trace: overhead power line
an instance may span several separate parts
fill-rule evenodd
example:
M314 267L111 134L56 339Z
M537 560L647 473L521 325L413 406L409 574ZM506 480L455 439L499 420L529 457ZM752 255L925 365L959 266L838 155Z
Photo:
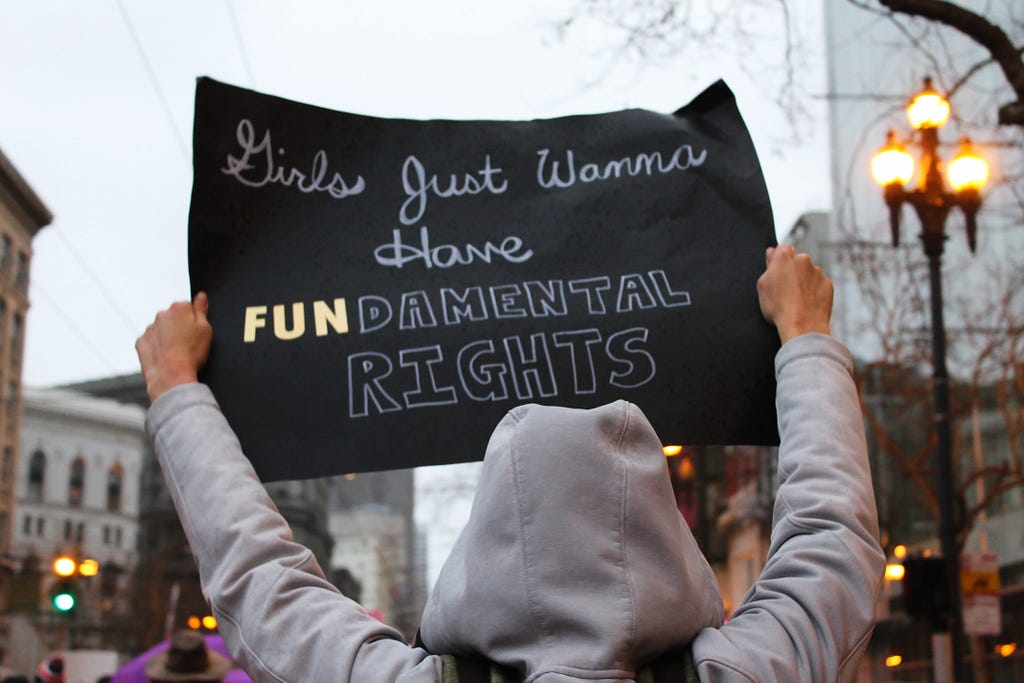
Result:
M235 11L233 5L232 0L225 0L225 3L233 30L243 66L250 87L255 87L255 81L248 56Z
M108 359L76 323L73 318L66 313L56 302L54 298L50 296L35 282L31 282L30 286L35 295L39 295L43 300L57 312L59 316L84 345L90 349L98 360L105 366L107 370L113 374L118 372L117 368Z
M143 328L139 325L127 314L86 261L74 246L54 224L49 231L58 236L100 292L103 297L125 326L127 331L134 335L138 335Z
M176 125L171 110L155 72L132 22L121 0L115 0L123 20L134 43L139 58L142 63L160 104L169 126L187 165L191 167L191 153Z

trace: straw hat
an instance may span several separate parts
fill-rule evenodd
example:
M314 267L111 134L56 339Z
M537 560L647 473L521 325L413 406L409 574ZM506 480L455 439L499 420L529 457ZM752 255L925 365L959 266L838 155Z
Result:
M190 681L215 683L220 681L233 665L231 661L218 653L208 649L202 636L198 632L190 630L182 630L173 634L169 649L155 655L146 662L145 675L154 683L174 683Z

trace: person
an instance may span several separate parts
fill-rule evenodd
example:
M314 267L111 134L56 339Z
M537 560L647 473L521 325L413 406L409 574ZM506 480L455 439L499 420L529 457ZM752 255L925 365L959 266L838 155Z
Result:
M374 619L327 581L310 550L296 543L255 474L208 387L196 382L210 347L209 301L204 293L159 313L136 345L151 401L146 424L197 563L202 585L231 653L255 681L440 683L446 654L486 658L535 683L633 681L639 668L667 652L688 646L701 681L850 681L871 634L884 567L862 422L849 352L829 335L833 284L808 257L786 246L766 250L766 269L756 285L762 312L783 342L775 360L780 447L771 540L764 571L726 623L716 578L677 510L659 439L637 406L621 401L589 410L530 405L513 409L499 422L488 444L469 520L442 569L421 618L420 646L408 646L399 633Z
M193 630L183 629L173 633L168 649L154 655L146 661L144 670L149 683L178 683L193 682L216 683L221 681L234 664L220 653L208 649L202 634Z
M52 656L42 661L37 669L34 677L35 683L65 683L66 678L65 671L65 664L64 659L60 656Z

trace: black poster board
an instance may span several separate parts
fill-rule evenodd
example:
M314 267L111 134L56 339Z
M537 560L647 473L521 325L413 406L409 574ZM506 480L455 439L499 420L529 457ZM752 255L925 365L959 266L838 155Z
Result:
M496 423L511 406L532 402L590 408L622 397L640 405L666 443L776 444L773 356L779 345L774 331L760 316L755 285L764 268L764 250L775 242L770 204L756 153L729 88L719 81L673 115L640 110L522 122L393 120L331 111L203 79L198 81L194 133L194 184L189 222L189 261L192 290L209 292L215 341L201 379L211 386L244 449L264 481L478 460Z

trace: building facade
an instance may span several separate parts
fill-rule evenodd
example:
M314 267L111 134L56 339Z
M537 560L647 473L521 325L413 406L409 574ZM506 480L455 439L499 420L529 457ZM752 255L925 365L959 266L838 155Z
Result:
M341 587L341 576L350 576L359 586L359 602L367 609L411 638L418 628L425 597L422 563L416 561L417 541L413 515L414 495L414 471L406 470L354 474L333 478L330 485L329 509L329 527L334 545L330 565L335 584Z
M46 562L61 553L96 559L101 565L130 570L136 565L141 468L146 452L145 415L141 408L65 390L25 388L23 402L22 447L19 469L15 530L11 554L16 558L35 556Z
M130 651L138 652L165 638L168 615L173 628L184 627L191 616L202 617L209 613L202 594L193 558L150 443L147 438L139 476L141 496L139 505L138 554L133 583L134 603L139 606ZM331 542L327 527L327 505L330 481L325 479L268 483L266 488L281 513L290 524L295 540L311 548L322 568L329 566ZM141 374L136 373L80 383L67 388L133 405L143 409L150 405Z
M12 588L14 571L17 567L10 555L14 527L20 439L21 386L23 347L28 306L28 288L33 239L40 229L52 222L52 214L4 154L0 150L0 664L11 650L9 646L10 621L6 616L8 612L7 598Z
M19 670L30 670L50 651L65 648L121 650L134 628L131 578L137 563L138 514L140 503L140 474L147 449L143 409L66 390L25 388L24 393L17 499L11 557L16 567L17 605L10 619L8 638L10 664ZM62 625L48 599L50 586L56 581L51 569L54 558L64 555L98 562L98 573L91 577L75 576L78 597L72 618Z
M52 221L52 214L0 150L0 395L2 406L0 410L0 555L9 554L12 535L19 442L19 417L21 394L21 372L28 298L29 270L32 252L32 240L39 230Z

